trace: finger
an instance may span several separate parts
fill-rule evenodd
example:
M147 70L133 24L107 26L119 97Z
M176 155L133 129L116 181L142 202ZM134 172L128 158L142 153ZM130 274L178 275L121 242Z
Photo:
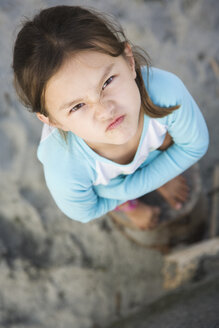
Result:
M187 200L188 198L188 193L186 192L182 192L180 193L175 196L175 200L178 201L183 201L183 202Z
M182 177L183 178L179 180L180 186L184 187L185 188L190 189L188 183L186 179Z
M180 192L175 193L173 198L174 198L175 201L180 200L182 200L186 198L188 194L187 192L181 190Z
M178 201L176 200L178 199L172 198L168 200L170 206L175 209L177 205Z
M185 191L189 191L190 190L190 186L189 188L188 184L180 183L178 186L179 188Z

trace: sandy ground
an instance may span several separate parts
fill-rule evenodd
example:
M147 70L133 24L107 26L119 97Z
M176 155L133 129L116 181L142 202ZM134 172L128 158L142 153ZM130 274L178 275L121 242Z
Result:
M219 2L215 0L182 0L170 1L166 0L150 1L137 0L75 1L62 0L58 1L40 0L0 0L0 29L1 33L0 44L0 145L0 170L1 176L0 187L2 192L9 197L14 194L18 195L25 205L20 210L21 215L27 206L33 214L33 224L38 220L36 214L40 216L42 225L48 228L60 219L61 215L54 205L45 185L42 168L36 157L36 152L40 137L42 124L33 115L27 112L19 102L12 85L12 71L11 67L13 43L19 30L20 21L26 16L31 17L40 9L59 4L78 4L86 6L90 6L114 15L122 24L129 38L133 43L143 47L150 54L154 66L173 72L181 78L199 105L209 127L210 139L210 144L208 152L200 161L201 174L203 182L203 190L206 194L212 189L212 181L213 169L219 161L218 141L219 129L219 65L219 44L218 40L219 24ZM12 205L7 210L7 215L11 215L15 210ZM5 204L2 200L0 204L1 210L5 210Z

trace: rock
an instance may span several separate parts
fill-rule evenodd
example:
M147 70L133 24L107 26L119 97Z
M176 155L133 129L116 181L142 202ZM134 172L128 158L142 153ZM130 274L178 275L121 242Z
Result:
M211 259L215 261L215 263L218 262L219 254L219 238L214 238L214 239L203 241L194 245L189 247L182 250L176 251L171 254L166 256L164 262L163 272L164 276L164 288L169 289L174 289L178 287L183 284L187 283L193 280L200 272L203 268L203 261L207 259ZM201 273L204 274L204 272Z

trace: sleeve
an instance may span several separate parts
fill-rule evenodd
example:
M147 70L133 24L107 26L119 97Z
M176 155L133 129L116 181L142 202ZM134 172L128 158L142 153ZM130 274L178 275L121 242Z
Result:
M172 137L174 141L174 144L155 158L150 164L137 170L131 175L126 176L122 183L114 184L113 187L113 192L121 197L128 199L133 199L155 190L167 182L180 174L200 159L207 152L209 141L209 137L207 127L204 119L196 103L180 79L174 75L175 79L175 88L177 88L177 92L180 96L179 98L180 108L162 119L159 119L161 123L167 125L168 132Z
M54 200L56 204L59 208L65 215L71 219L78 221L82 223L86 223L101 216L114 209L119 205L123 203L124 201L112 199L108 199L104 198L98 196L93 189L91 180L90 180L89 176L85 174L86 170L79 170L74 177L67 175L61 177L57 177L57 170L55 174L49 169L47 170L44 166L44 173L47 185Z

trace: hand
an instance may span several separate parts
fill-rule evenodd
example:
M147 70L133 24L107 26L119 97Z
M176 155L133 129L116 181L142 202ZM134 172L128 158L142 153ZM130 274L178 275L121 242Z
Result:
M181 175L180 175L175 178L171 180L159 188L157 190L169 204L171 207L178 210L182 207L183 203L187 200L189 192L189 188L185 178Z

